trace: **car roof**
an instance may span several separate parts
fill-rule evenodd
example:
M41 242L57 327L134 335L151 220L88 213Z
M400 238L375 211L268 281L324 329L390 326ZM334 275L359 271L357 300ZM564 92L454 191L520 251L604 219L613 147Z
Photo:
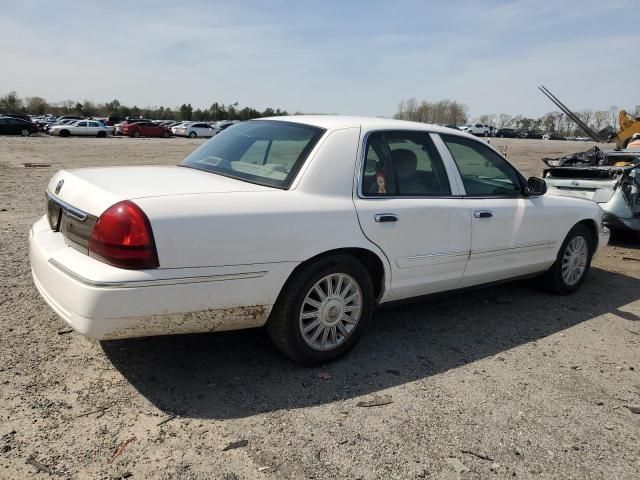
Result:
M366 130L383 129L399 129L426 130L441 133L451 133L453 129L446 127L431 124L384 118L335 115L295 115L293 116L285 116L271 117L256 119L257 121L270 120L284 121L288 122L305 124L331 130L349 127L358 126Z

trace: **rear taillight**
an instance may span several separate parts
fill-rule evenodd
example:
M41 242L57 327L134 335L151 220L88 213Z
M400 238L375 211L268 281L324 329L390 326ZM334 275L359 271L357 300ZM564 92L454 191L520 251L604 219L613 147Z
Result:
M159 264L153 234L149 220L142 210L135 203L128 201L122 201L108 208L98 219L92 231L89 247L89 255L92 257L114 266L127 269L146 269L157 268Z

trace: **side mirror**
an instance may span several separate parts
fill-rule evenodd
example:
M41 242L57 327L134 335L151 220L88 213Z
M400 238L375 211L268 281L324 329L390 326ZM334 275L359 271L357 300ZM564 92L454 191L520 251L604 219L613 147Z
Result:
M528 196L540 196L545 194L547 190L547 185L545 180L541 178L537 177L530 177L527 182L527 186L525 188L525 194Z

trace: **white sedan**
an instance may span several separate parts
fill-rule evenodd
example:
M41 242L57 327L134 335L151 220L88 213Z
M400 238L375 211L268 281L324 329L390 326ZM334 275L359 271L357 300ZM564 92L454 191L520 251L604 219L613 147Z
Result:
M221 130L208 124L200 122L187 122L173 127L172 126L171 131L173 135L194 138L199 137L203 137L207 138L212 137Z
M114 127L108 127L101 123L101 122L89 120L79 120L70 123L52 126L49 130L49 134L63 137L67 137L73 135L88 136L105 137L114 133Z
M300 116L253 120L230 127L192 152L179 166L138 166L60 170L47 185L48 211L31 229L29 240L33 279L43 298L72 327L86 336L101 339L225 330L264 326L281 351L305 365L329 361L348 351L361 336L377 304L520 277L544 275L546 288L561 294L572 293L585 281L592 257L610 238L597 204L589 200L547 195L545 180L533 177L527 180L509 162L487 144L470 135L442 127L393 120L328 116Z

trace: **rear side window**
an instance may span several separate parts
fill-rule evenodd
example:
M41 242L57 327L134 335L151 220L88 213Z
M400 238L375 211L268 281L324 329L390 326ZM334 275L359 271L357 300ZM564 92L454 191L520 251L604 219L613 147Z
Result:
M467 196L504 196L521 194L520 178L516 170L494 151L480 142L462 137L451 135L440 135L448 148L460 173Z
M362 193L366 196L448 196L452 194L446 171L442 161L427 132L407 131L386 131L371 133L367 140L364 168L362 182Z
M180 165L199 169L255 183L284 189L288 188L311 151L326 130L321 128L290 122L263 120L256 120L237 124L220 132L188 156Z

